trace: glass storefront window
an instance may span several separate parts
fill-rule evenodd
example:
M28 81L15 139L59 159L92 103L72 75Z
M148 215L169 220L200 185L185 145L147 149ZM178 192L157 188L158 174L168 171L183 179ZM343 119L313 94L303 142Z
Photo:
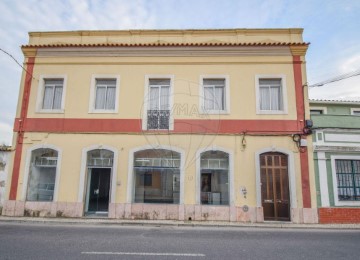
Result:
M146 150L135 153L134 160L135 190L135 197L134 201L137 203L155 203L178 204L180 197L180 154L172 151L161 149L155 149L151 150Z
M229 158L228 154L220 151L208 151L201 154L201 176L200 180L201 198L201 204L220 205L229 205Z
M57 151L50 149L45 149L41 148L33 151L31 158L31 163L29 171L29 178L26 197L27 201L53 201L55 184L57 163L58 155Z

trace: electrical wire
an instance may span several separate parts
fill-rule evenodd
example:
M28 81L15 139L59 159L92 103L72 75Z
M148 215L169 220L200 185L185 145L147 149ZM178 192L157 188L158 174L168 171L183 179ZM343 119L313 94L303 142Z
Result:
M335 77L321 82L307 86L310 88L317 87L321 87L327 84L339 81L352 77L359 76L360 74L360 69L358 69L358 70Z
M1 51L8 56L13 60L17 63L16 64L20 66L26 73L32 77L32 79L37 80L36 78L31 75L23 65L21 65L19 61L15 59L15 57L8 52L3 49L0 46L0 51Z

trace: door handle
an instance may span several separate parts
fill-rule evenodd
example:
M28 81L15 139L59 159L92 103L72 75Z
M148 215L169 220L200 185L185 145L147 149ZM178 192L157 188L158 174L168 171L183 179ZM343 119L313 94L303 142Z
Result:
M94 192L95 195L98 195L99 193L99 189L95 189Z
M274 201L270 199L265 199L264 202L267 203L274 203Z
M282 200L279 200L278 198L277 203L282 203Z

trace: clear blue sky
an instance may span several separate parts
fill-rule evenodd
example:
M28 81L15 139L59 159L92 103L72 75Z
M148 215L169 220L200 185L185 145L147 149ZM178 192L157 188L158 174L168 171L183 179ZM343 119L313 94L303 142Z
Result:
M1 12L0 21L0 48L10 53L22 64L23 60L20 45L27 44L29 31L92 30L141 29L192 29L225 28L284 28L297 27L304 28L304 40L311 43L307 56L307 67L308 83L313 84L346 73L360 69L360 0L245 0L112 0L0 0L0 7ZM0 51L0 143L11 144L12 130L16 107L21 73L21 68L9 57ZM360 99L360 76L352 78L311 90L310 98L347 99Z

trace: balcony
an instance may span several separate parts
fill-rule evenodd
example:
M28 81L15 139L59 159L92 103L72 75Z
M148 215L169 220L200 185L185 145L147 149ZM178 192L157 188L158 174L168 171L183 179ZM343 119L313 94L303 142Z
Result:
M169 128L170 110L148 110L147 113L147 129L150 130L168 130Z

